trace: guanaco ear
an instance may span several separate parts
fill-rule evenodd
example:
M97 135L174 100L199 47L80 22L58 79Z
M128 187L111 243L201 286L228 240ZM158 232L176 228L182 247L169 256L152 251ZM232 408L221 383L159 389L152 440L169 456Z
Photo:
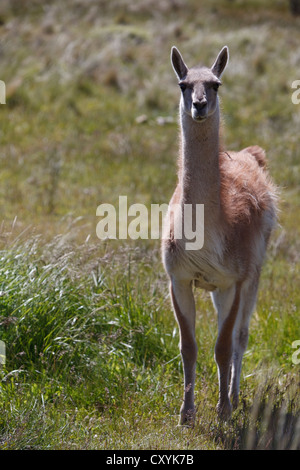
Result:
M184 62L182 57L178 49L174 46L173 46L171 50L171 62L174 70L179 80L181 80L187 75L188 69L185 63Z
M228 62L229 58L229 51L227 46L224 46L220 52L219 53L211 69L215 76L219 77L220 78Z

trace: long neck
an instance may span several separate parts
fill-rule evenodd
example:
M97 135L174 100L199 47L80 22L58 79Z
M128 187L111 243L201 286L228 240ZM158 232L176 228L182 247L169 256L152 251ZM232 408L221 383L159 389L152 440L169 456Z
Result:
M219 108L217 104L216 111L203 122L196 122L186 113L181 109L180 115L181 127L181 157L179 178L182 189L182 202L185 204L194 204L192 203L204 204L206 211L219 211L220 207L220 186L219 163Z

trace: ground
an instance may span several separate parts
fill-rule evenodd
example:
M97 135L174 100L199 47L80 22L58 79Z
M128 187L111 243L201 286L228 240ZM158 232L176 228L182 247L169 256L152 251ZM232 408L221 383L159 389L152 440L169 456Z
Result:
M2 0L0 8L0 79L6 84L6 104L1 104L0 161L1 254L0 259L0 340L6 345L6 363L0 366L0 449L196 449L299 448L299 366L296 341L300 340L299 296L299 180L300 168L299 141L300 105L292 102L293 82L300 79L300 18L291 16L288 1L227 0L204 2L179 0L53 1ZM128 203L167 204L175 186L178 145L177 119L179 91L169 58L172 44L181 50L188 65L212 65L217 52L227 43L231 56L220 91L226 147L235 150L256 144L265 149L272 178L281 189L279 225L272 238L262 275L257 307L251 321L249 343L243 366L240 404L229 423L219 424L216 417L217 375L213 354L217 330L216 317L208 294L197 291L197 324L198 354L196 392L197 417L194 429L177 427L183 381L178 344L178 330L171 309L166 276L161 263L159 240L99 240L96 235L98 204L118 204L120 194L128 196Z

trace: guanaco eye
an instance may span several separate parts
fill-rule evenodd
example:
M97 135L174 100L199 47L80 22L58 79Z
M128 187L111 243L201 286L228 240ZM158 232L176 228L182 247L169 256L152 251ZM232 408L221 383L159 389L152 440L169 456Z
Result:
M186 90L187 86L185 83L179 83L179 86L182 92L184 92Z
M217 92L219 88L219 86L222 84L218 83L214 83L212 86L213 89Z

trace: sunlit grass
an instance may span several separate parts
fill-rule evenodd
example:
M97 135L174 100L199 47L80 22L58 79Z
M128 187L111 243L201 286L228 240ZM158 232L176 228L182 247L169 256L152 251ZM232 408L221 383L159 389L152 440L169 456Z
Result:
M0 370L0 448L7 449L189 449L299 448L299 365L292 362L293 342L300 339L299 308L299 179L300 163L298 130L300 108L291 102L291 82L299 78L299 18L291 17L286 1L189 2L189 9L184 2L51 2L46 8L43 2L6 1L0 4L1 51L0 78L7 84L7 105L1 105L0 200L0 339L6 343L6 363ZM242 372L240 405L227 425L216 421L217 371L213 355L217 331L216 316L208 293L196 292L198 354L196 392L197 419L193 430L176 426L183 392L182 369L178 346L178 328L171 310L167 281L161 264L158 240L101 241L96 238L96 209L100 203L118 204L119 195L126 195L130 203L167 203L175 186L178 145L177 119L179 92L169 59L171 45L178 45L190 66L200 61L209 65L225 43L230 47L230 61L220 90L226 146L235 150L255 143L266 149L271 175L281 188L279 226L273 237L262 274L258 303L250 324L250 337Z

